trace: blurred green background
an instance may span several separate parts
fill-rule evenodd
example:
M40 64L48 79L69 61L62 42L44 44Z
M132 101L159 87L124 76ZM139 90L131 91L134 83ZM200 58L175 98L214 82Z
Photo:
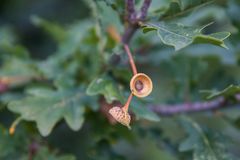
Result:
M206 34L215 32L226 31L231 32L231 35L225 42L229 50L208 44L195 44L176 52L172 47L163 45L155 33L143 34L139 29L134 36L129 47L134 51L134 55L139 71L146 73L153 79L154 89L150 97L143 100L134 98L130 111L135 113L131 131L118 124L112 125L101 109L104 105L100 104L103 96L107 99L120 100L123 104L121 97L127 97L129 91L128 84L131 77L131 72L128 65L128 60L120 44L114 42L108 34L107 27L113 24L122 35L124 26L111 6L119 12L124 8L123 1L119 0L113 1L109 0L103 1L96 1L66 0L0 0L0 36L1 66L0 73L2 77L8 75L33 75L34 79L15 86L10 86L7 91L1 91L0 120L0 160L70 160L74 159L85 160L181 160L196 160L203 155L204 160L237 160L240 155L240 118L239 103L233 98L235 93L239 93L240 71L240 0L220 0L204 5L173 19L164 21L169 22L177 22L192 26L202 26L211 22L215 22L204 30ZM94 96L87 96L77 105L84 106L84 123L81 129L74 132L62 119L58 120L51 134L45 137L40 134L39 129L34 122L26 118L18 124L14 135L9 135L8 129L21 112L7 107L9 102L27 97L28 93L39 87L48 88L59 91L61 96L67 91L79 88L83 94L90 83L97 77L106 78L109 83L109 90L102 90ZM155 113L146 107L152 104L181 104L186 102L205 101L205 97L201 90L209 90L212 94L216 93L226 97L230 101L219 111L211 111L192 113L184 115L180 114L168 116ZM170 4L171 0L153 0L149 10L149 20L155 20L164 15ZM206 0L200 1L183 0L182 3L190 6L205 4ZM222 93L217 93L231 84L237 86L236 92L227 91ZM184 152L181 151L182 143L188 137L196 137L189 140ZM210 143L210 147L203 143L202 137ZM55 98L60 95L50 94L47 96ZM97 8L98 12L96 17L92 10ZM142 1L138 0L136 6L140 6ZM87 29L83 29L85 25L89 25ZM85 35L78 37L78 33ZM36 75L42 77L37 80ZM119 90L114 90L116 85ZM186 115L188 120L183 120ZM62 47L66 53L61 51ZM210 152L211 148L214 153Z
M37 15L38 16L60 24L64 24L66 25L75 21L86 18L90 15L90 10L83 1L79 0L66 1L62 0L46 0L40 1L36 0L30 1L32 0L14 1L16 0L10 1L4 0L0 2L0 13L1 17L0 22L2 27L10 27L14 32L18 38L19 42L28 48L34 57L43 58L52 53L56 49L56 45L50 37L46 36L46 34L31 23L31 16Z

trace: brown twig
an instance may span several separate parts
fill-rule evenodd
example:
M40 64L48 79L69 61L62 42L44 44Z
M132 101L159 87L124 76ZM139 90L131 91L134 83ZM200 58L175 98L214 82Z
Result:
M130 24L132 25L129 24L126 28L125 26L125 30L122 36L122 43L124 44L128 44L138 28L139 28L138 25L139 24Z
M139 22L145 20L147 15L148 9L151 3L151 0L144 0L144 1L141 8L140 12L138 14L141 16L137 17L137 13L135 9L135 1L133 0L126 0L126 17L128 17L124 19L126 19L126 24L124 33L122 37L122 43L124 44L128 44L136 31L139 27Z
M135 4L135 0L126 0L126 10L127 14L126 12L127 18L127 19L130 23L130 21L134 21L136 18Z
M28 151L29 149L29 153L28 160L33 160L34 158L34 157L39 149L40 146L39 145L36 141L33 141L30 145Z
M136 75L137 73L137 69L134 61L130 50L127 44L124 44L124 48L127 54L129 59L129 63L130 63L132 69L133 75Z
M229 101L227 98L223 97L220 97L210 101L197 102L189 103L178 104L172 105L165 105L161 104L157 105L151 105L149 106L151 110L160 115L167 116L176 115L176 114L193 112L197 112L201 111L212 110L225 107L228 103L229 105ZM240 94L237 94L234 96L236 101L239 103L240 101Z
M149 8L152 1L153 0L144 0L143 4L140 11L140 15L139 19L141 20L145 20L145 19L147 15L148 8Z

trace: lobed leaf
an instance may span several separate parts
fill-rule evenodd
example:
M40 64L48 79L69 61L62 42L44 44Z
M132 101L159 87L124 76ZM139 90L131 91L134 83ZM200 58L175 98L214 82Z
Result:
M182 142L179 147L180 152L189 151L193 151L193 160L231 160L232 156L228 153L225 141L224 142L224 137L219 134L215 133L211 133L210 130L208 133L204 132L202 128L195 122L190 119L190 118L185 117L181 119L181 123L189 135L189 137Z
M151 121L157 122L161 120L159 116L154 112L149 109L144 105L139 102L138 102L134 100L133 99L131 106L130 105L130 110L133 111L136 116L137 120L139 118L145 119Z
M37 26L43 28L48 34L52 36L53 39L59 42L63 41L66 37L66 32L62 26L61 28L61 26L49 21L43 19L37 16L32 16L31 19L32 23Z
M135 114L137 118L142 118L150 121L154 121L156 122L160 121L160 120L159 116L155 113L146 108L147 107L141 106L131 106L131 109Z
M111 80L108 76L104 75L98 78L97 78L90 83L87 89L86 93L91 96L98 95L100 94L104 96L108 103L112 103L114 100L118 100L122 101L123 98L122 97L120 94L120 92L117 87L113 80Z
M227 48L223 40L230 36L230 32L219 32L207 35L201 33L203 29L209 25L211 24L206 25L203 27L199 27L185 26L181 24L167 23L148 23L143 25L143 32L146 33L150 31L155 30L157 31L159 37L164 44L172 46L176 49L174 50L179 50L193 43L207 43L225 48Z
M4 61L1 67L0 74L0 79L4 81L8 87L12 88L26 84L32 80L35 79L41 78L41 74L38 69L36 63L35 65L34 61L28 60L24 60L16 58L12 58L7 61Z
M35 88L28 92L29 95L25 98L20 100L10 102L8 106L9 110L16 113L20 114L21 118L28 121L35 121L40 132L44 137L50 134L53 128L56 124L58 122L63 118L64 118L71 129L76 131L80 129L84 121L83 115L85 111L85 107L83 103L83 99L84 97L81 90L53 91L55 90L47 89Z
M227 97L225 98L233 97L237 94L240 93L240 86L236 85L229 85L228 87L220 91L212 90L214 91L204 91L202 92L208 93L207 98L208 99L212 99L222 96Z
M171 0L169 3L169 5L162 15L161 15L159 19L163 20L167 20L175 18L181 16L183 16L190 12L194 10L202 7L206 5L210 4L214 2L214 0L181 0Z

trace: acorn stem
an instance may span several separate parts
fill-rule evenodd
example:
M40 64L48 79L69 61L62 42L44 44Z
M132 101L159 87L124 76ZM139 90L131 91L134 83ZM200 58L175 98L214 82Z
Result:
M128 109L133 96L133 94L131 93L128 98L126 103L125 104L122 109L126 112L128 112Z
M132 54L127 44L124 44L124 48L129 58L129 61L132 69L133 75L136 75L137 73L137 69L135 63L133 59Z

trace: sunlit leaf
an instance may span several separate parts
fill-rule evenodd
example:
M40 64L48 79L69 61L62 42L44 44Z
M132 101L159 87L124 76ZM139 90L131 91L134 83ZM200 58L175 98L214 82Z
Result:
M154 30L158 31L157 32L159 37L164 44L172 46L176 49L174 50L179 50L193 43L205 43L214 45L219 46L225 48L227 48L223 40L230 36L230 33L226 32L220 32L207 35L203 34L202 35L202 30L209 25L207 25L203 27L197 27L185 26L181 24L165 23L148 23L143 25L143 32L145 33Z
M104 96L109 104L110 103L114 101L114 100L118 100L122 101L122 97L117 86L112 79L105 75L101 76L102 77L97 78L91 82L87 89L87 94L93 96L93 95L97 95L99 94L104 95Z

